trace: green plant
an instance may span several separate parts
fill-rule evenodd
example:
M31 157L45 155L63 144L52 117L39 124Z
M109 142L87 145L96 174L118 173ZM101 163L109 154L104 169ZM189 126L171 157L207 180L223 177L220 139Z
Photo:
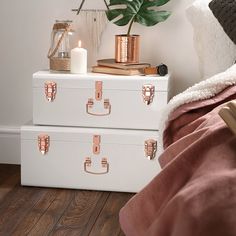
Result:
M130 35L130 33L133 23L136 22L142 25L147 26L153 26L160 22L164 21L169 17L171 13L168 11L157 11L155 7L158 7L163 5L167 3L169 0L110 0L110 4L108 5L108 9L106 12L107 17L109 21L114 21L113 23L119 26L123 26L129 24L127 35Z

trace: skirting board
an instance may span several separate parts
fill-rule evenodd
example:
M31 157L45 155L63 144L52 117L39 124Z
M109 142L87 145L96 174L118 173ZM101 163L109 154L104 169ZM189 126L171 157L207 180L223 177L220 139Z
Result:
M0 164L20 164L20 139L20 127L6 126L0 126Z

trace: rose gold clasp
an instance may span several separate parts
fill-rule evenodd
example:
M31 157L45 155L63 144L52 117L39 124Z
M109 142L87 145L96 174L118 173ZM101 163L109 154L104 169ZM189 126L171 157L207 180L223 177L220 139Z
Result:
M150 84L145 84L147 85L143 85L142 89L143 101L147 104L145 105L150 105L153 101L154 96L155 92L155 86L154 86Z
M98 101L102 100L102 85L103 85L102 81L96 81L95 84L95 99Z
M90 159L89 157L85 159L84 164L84 171L90 174L99 175L105 174L109 172L109 164L107 160L107 158L102 158L101 163L101 167L104 168L105 168L105 170L100 172L97 172L88 170L88 167L89 169L92 165L92 162L91 157Z
M95 102L93 98L89 98L87 103L86 106L86 110L87 114L95 116L106 116L110 114L111 112L111 105L109 99L104 99L103 106L106 111L107 112L101 113L96 113L91 111L92 108L93 110L95 103ZM96 81L95 84L95 100L99 102L102 100L102 95L103 95L102 91L103 87L102 89L103 84L102 81Z
M39 135L38 138L38 145L39 151L43 154L41 155L45 155L49 150L50 143L50 139L49 135L41 134L43 135Z
M101 136L99 135L94 135L93 138L93 153L97 155L100 154L100 146Z
M157 141L152 139L148 139L150 140L146 140L145 143L145 153L146 157L150 160L153 160L155 158L157 149Z
M93 108L94 104L94 102L93 98L89 98L87 103L86 106L86 110L87 114L95 116L106 116L110 114L111 112L111 105L109 101L109 99L104 99L104 104L103 106L106 111L107 109L107 112L103 113L94 113L91 111L89 110Z
M84 171L90 174L101 175L101 174L105 174L109 172L109 164L107 160L107 158L102 158L100 164L101 162L101 167L99 167L99 169L103 168L101 169L106 169L99 172L100 171L93 171L88 169L92 166L92 158L90 157L86 157L84 163ZM101 135L94 135L93 138L93 154L97 155L100 154ZM98 158L97 156L96 158Z
M49 102L53 102L55 99L57 91L57 84L54 82L52 82L48 81L47 83L46 81L44 85L45 89L45 93L46 97Z

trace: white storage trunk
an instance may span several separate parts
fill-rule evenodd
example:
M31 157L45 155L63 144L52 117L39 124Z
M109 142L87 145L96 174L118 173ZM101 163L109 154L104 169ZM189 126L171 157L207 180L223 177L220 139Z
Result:
M158 130L160 117L162 110L167 103L167 92L169 75L162 77L158 76L154 77L142 76L121 76L97 74L92 73L84 75L80 75L60 73L51 73L47 71L43 71L33 74L33 123L40 125L78 126L87 127L123 128L132 129L139 129Z
M80 128L70 127L58 127L26 125L22 127L21 134L21 181L22 185L49 187L55 187L83 189L134 192L138 191L146 185L155 176L160 172L160 168L157 158L159 154L157 141L158 137L158 131L125 130Z

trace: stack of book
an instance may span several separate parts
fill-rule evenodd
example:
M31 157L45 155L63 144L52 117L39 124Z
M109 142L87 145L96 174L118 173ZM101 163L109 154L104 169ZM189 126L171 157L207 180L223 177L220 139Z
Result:
M97 66L93 66L92 68L92 72L97 73L111 74L120 75L129 75L127 76L134 75L143 75L144 73L144 69L151 66L150 65L149 63L119 63L115 62L115 59L102 59L97 61Z

